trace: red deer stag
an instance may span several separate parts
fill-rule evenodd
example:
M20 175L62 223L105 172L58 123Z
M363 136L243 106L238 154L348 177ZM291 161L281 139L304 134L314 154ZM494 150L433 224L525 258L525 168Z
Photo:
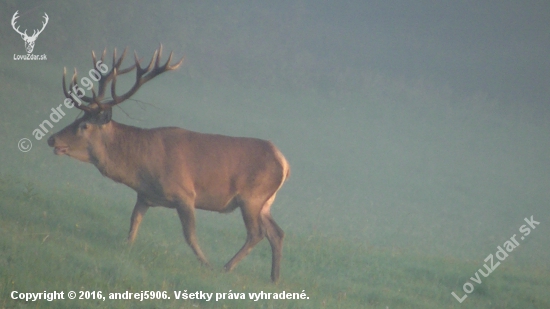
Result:
M266 236L270 243L272 251L271 280L278 281L284 233L271 216L270 209L277 192L290 174L289 165L283 155L271 142L259 139L198 133L175 127L166 127L147 129L125 125L111 120L112 108L131 97L145 83L164 72L177 69L183 63L183 57L178 63L171 65L172 52L164 65L159 65L163 45L155 52L148 66L142 69L136 53L134 64L126 69L119 69L127 50L118 59L114 50L112 69L101 73L97 95L93 87L91 97L84 95L84 91L78 87L76 69L69 86L74 92L67 91L65 79L66 70L63 75L63 91L66 98L85 114L47 140L56 155L67 155L81 161L94 164L104 176L128 186L137 192L137 200L132 214L128 240L130 244L134 241L141 221L148 208L152 206L162 206L176 209L183 228L185 240L202 263L208 265L208 261L198 245L195 229L195 209L200 209L225 213L240 207L247 232L246 243L224 267L229 272ZM129 72L136 69L136 81L129 91L119 97L115 90L118 76ZM111 99L103 100L110 81ZM98 65L95 55L92 51L94 66ZM104 62L105 50L100 61ZM81 100L89 104L79 104Z

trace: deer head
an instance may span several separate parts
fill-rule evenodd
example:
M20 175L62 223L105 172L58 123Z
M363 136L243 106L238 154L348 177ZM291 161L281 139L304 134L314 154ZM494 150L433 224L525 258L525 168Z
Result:
M21 35L22 38L25 42L25 46L27 53L31 54L33 50L35 45L35 42L38 36L44 29L47 24L49 19L48 15L44 12L44 17L45 21L41 23L43 24L42 29L38 30L33 30L33 35L29 37L26 33L26 28L24 32L19 31L19 27L18 25L16 29L16 19L20 17L19 15L18 17L18 11L16 11L12 18L12 19L11 23L14 30Z
M162 50L162 45L159 45L147 67L142 67L136 53L134 51L134 64L127 68L121 70L120 66L126 56L126 48L119 58L116 49L114 50L111 70L105 65L105 71L99 72L98 84L99 88L97 94L95 87L91 87L92 96L84 96L84 90L77 85L77 75L76 68L69 84L70 91L66 87L66 69L64 68L62 81L64 94L66 98L72 101L75 107L83 111L84 115L62 130L49 138L48 144L54 148L55 154L62 155L66 154L84 162L89 162L88 149L91 142L100 140L98 136L103 132L109 130L112 116L112 108L130 98L145 83L164 72L177 69L183 63L183 58L175 64L170 64L173 53L169 55L168 60L161 66L160 61ZM116 95L116 82L118 77L136 69L136 76L135 83L129 91L121 95ZM97 67L98 63L104 63L106 51L105 49L98 62L95 54L92 50L93 65ZM108 88L110 88L111 99L104 99ZM88 103L83 105L81 101Z

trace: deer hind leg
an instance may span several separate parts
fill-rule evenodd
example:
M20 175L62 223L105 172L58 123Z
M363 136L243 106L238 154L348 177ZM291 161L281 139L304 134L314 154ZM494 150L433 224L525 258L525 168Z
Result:
M183 231L184 236L189 246L190 246L201 263L208 266L209 264L205 256L199 246L196 236L195 216L193 208L189 206L185 205L177 205L176 209L182 225Z
M129 244L132 244L135 240L137 233L143 217L149 207L149 205L138 196L138 198L131 216L131 221L129 234L127 240Z
M259 204L255 204L248 202L244 202L241 206L241 210L246 229L247 229L247 238L245 243L243 246L235 255L224 267L225 270L229 272L245 257L249 254L253 247L258 243L264 238L264 233L261 225L260 216L260 207L255 206Z
M260 214L262 225L264 229L272 250L272 265L271 278L273 282L277 282L279 278L280 269L280 265L282 257L282 248L284 236L284 232L277 224L272 217L270 211L270 207L275 198L274 194L264 205L262 209Z

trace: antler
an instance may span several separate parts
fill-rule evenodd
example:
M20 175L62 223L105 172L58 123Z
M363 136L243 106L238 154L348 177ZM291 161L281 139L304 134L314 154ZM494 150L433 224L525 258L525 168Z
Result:
M162 73L168 71L177 69L183 62L184 58L174 65L170 65L173 54L173 52L171 52L167 61L164 65L159 67L160 60L162 52L162 44L160 44L159 49L156 50L149 64L146 68L141 68L136 51L134 52L135 62L135 66L137 67L136 76L136 81L133 87L126 93L121 96L117 96L115 91L116 83L116 76L127 72L116 73L117 68L114 68L113 80L111 86L111 92L112 100L104 104L111 107L124 101L129 98L145 83ZM152 66L154 61L154 67Z
M33 34L32 37L35 38L43 31L47 24L49 20L49 18L47 14L45 12L43 18L45 18L45 20L46 21L42 22L43 26L41 30L33 30ZM35 33L36 31L36 35Z
M12 18L11 23L12 26L14 30L22 36L23 36L27 37L26 30L24 32L20 32L19 30L19 26L18 25L16 29L16 19L17 19L21 16L18 16L18 11L16 11Z
M111 70L105 74L99 72L100 78L98 83L99 89L97 95L92 85L92 97L82 95L78 97L83 101L90 105L73 104L78 108L86 112L91 112L108 109L126 100L136 93L141 86L158 75L164 72L177 69L183 62L183 57L177 64L170 65L173 53L171 53L165 65L159 66L162 49L162 43L159 48L155 52L149 64L146 68L142 68L136 52L134 52L135 63L129 68L118 70L125 57L127 49L126 48L118 60L116 54L116 48L113 54L113 62ZM136 76L136 82L128 92L120 96L116 96L116 77L130 72L137 67ZM63 91L66 97L70 99L76 95L67 92L65 79L66 71L64 67L63 80ZM72 90L78 89L77 82L77 73L75 68L75 70L69 86ZM102 103L109 81L111 84L111 93L112 99ZM96 56L92 50L92 58L95 67L97 65ZM106 51L104 50L99 61L103 62Z
M18 16L18 11L16 11L16 12L13 16L11 22L11 24L14 30L22 36L28 38L30 37L26 34L27 29L26 28L24 32L19 31L19 27L18 25L16 29L16 20L21 16ZM49 20L48 14L44 13L45 22L42 22L43 26L42 29L38 30L33 30L33 34L30 38L35 38L43 31L47 24Z
M63 92L66 98L73 100L69 92L67 92L66 86L66 82L65 78L66 74L66 69L64 66L62 81L63 88ZM88 106L82 105L81 102L74 102L73 105L79 109L80 109L86 112L93 112L91 111L95 110ZM70 83L70 88L73 89L76 84L76 81L77 73L75 68L71 84ZM78 96L78 93L73 95ZM84 99L84 96L80 98Z

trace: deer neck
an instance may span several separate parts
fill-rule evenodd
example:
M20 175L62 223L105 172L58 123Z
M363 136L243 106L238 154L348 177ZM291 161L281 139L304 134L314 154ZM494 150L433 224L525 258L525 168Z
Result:
M99 133L99 137L89 148L90 162L96 166L103 175L117 182L123 183L132 188L136 188L139 184L138 176L143 166L143 153L141 153L145 148L142 147L145 141L143 129L118 123L114 121L111 121L102 127Z

